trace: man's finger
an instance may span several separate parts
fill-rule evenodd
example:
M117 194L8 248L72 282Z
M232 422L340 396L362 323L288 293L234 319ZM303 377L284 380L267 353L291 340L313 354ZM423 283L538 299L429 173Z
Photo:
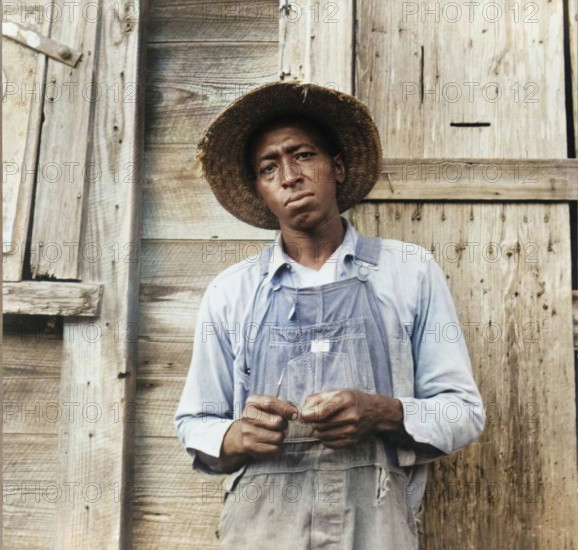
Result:
M254 409L246 412L245 418L251 425L263 428L263 429L271 431L284 431L288 426L288 420L282 416L258 409Z
M309 423L312 429L316 430L320 432L326 432L332 430L339 429L343 429L343 427L352 423L348 421L340 421L337 414L329 420L324 422L313 422Z
M313 407L333 397L337 394L339 390L333 390L331 391L316 392L309 395L305 398L304 408Z
M253 445L257 445L261 444L268 445L274 445L279 446L283 444L285 437L282 431L273 431L266 428L259 426L255 426L252 430L251 437L253 441Z
M323 421L331 417L342 409L345 404L343 400L338 392L324 392L319 394L315 394L309 402L307 400L300 418L305 422L316 422Z
M246 415L249 418L259 416L259 411L276 415L278 415L288 420L293 420L297 418L300 412L298 407L293 403L278 398L270 395L253 395L248 398L245 405Z
M251 426L251 433L247 434L246 449L255 458L270 456L283 452L283 445L285 437L283 433L269 430L258 426Z

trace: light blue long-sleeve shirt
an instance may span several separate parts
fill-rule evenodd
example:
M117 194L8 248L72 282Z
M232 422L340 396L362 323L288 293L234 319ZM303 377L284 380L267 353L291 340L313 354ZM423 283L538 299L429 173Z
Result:
M404 413L404 428L416 441L429 444L440 450L439 454L421 455L413 449L396 447L399 465L411 468L411 481L423 492L427 474L427 463L441 456L448 455L474 442L482 433L485 423L482 398L473 377L466 341L466 332L462 330L444 274L430 251L416 244L390 239L383 239L378 270L389 283L373 287L381 307L384 316L390 326L392 310L400 322L399 332L391 335L391 346L398 346L398 364L392 366L394 396L402 402ZM259 253L232 265L213 278L202 298L196 324L191 365L174 419L179 439L193 459L192 467L208 474L219 473L218 458L224 436L233 421L240 418L245 403L235 401L237 387L243 371L244 346L251 337L247 330L252 312L253 298L260 282ZM347 271L344 264L354 258L358 232L344 217L346 232L337 257L337 280L345 279ZM280 284L291 286L295 283L286 269L287 263L278 232L270 268L263 284L270 284L274 274L281 269Z

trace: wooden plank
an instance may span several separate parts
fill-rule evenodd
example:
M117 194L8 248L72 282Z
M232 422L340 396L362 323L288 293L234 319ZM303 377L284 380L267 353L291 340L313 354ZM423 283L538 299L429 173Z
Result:
M139 328L138 333L140 337L148 340L191 343L193 338L196 314L203 294L210 280L230 265L263 251L271 242L249 241L221 242L209 241L152 241L144 240L142 248L140 284Z
M6 77L3 69L2 72L2 97L4 101L5 89L5 81ZM3 429L0 427L0 448L3 448L4 443L3 438ZM3 505L0 509L0 521L3 526L4 524ZM0 402L4 402L3 388L0 384ZM4 489L4 481L4 475L3 471L0 471L0 481ZM3 336L4 334L3 319L0 319L0 331ZM0 359L0 376L3 376L3 361ZM0 158L3 158L2 153L2 141L0 138ZM2 53L0 47L0 67L2 64ZM0 240L3 240L3 231L0 229ZM3 266L0 266L0 272L3 278ZM2 198L3 191L0 187L0 198ZM0 305L2 299L0 295ZM2 353L0 348L0 358Z
M308 44L306 48L308 55L305 65L305 81L314 82L347 93L353 93L353 83L354 71L353 54L354 50L353 45L354 13L352 0L333 0L320 3L313 3L307 6L304 4L301 9L308 12L307 20L309 25ZM292 25L300 25L302 21L298 20ZM340 55L334 55L338 50Z
M200 164L193 156L191 144L185 145L152 145L145 148L145 169L143 238L168 240L179 239L255 239L274 240L274 231L261 229L242 222L227 211L218 203L207 182L203 178Z
M93 284L57 282L22 281L17 283L4 283L2 290L4 302L3 313L35 315L36 314L89 317L98 315L101 300L104 289L103 285Z
M4 512L3 535L3 543L5 548L45 549L54 547L56 501L63 498L70 503L73 499L83 498L79 486L73 494L73 487L61 487L54 482L57 469L57 455L58 441L56 435L24 434L5 434L3 438L3 467L4 493L3 508Z
M147 99L146 168L147 180L144 199L145 210L143 232L145 238L165 239L256 238L272 239L273 232L256 228L241 222L229 213L217 202L208 185L203 179L200 165L195 158L196 143L207 125L234 99L263 83L277 80L277 44L259 43L216 43L153 44L149 49ZM165 145L181 143L173 149Z
M279 48L278 52L280 80L295 81L306 81L307 59L306 46L311 42L308 38L310 29L309 17L310 13L307 9L304 13L302 7L296 3L289 3L289 11L283 10L279 22Z
M29 376L24 378L6 378L3 382L4 399L3 404L3 414L4 418L3 427L4 433L57 435L59 429L63 426L69 427L72 419L76 418L77 423L83 411L82 406L61 401L60 396L60 380L56 378L33 378ZM96 411L96 406L94 410L84 409L90 414ZM85 422L90 425L95 425Z
M212 43L185 42L183 43L152 44L148 47L146 118L146 144L180 143L189 146L189 163L195 158L195 147L205 128L230 102L263 83L278 81L277 44L260 42Z
M224 476L211 476L193 471L191 467L192 459L189 458L178 440L173 433L170 437L136 437L135 441L134 526L134 548L145 550L168 548L172 550L188 550L192 548L217 549L217 541L215 533L217 528L222 496Z
M131 421L134 422L136 436L159 437L175 437L174 415L184 384L184 378L176 377L139 377L137 384L137 392L134 408L131 412ZM186 454L180 458L187 459Z
M354 17L351 0L337 0L330 2L318 2L307 5L292 1L280 21L279 34L279 73L284 80L296 80L312 82L348 93L353 93L353 39ZM334 54L339 50L339 55Z
M500 540L516 540L515 548L542 547L571 547L571 540L578 540L578 527L574 520L578 512L576 458L574 367L571 332L570 281L570 248L568 238L568 206L564 204L418 204L389 203L360 205L355 215L359 229L369 234L377 223L379 235L418 244L431 251L446 274L470 353L475 378L479 385L487 413L487 426L479 442L454 456L434 463L426 496L426 517L427 547L475 548L480 547L500 547ZM485 499L486 491L494 490L493 501ZM453 488L462 492L448 494L450 480ZM553 501L565 503L563 507L548 506ZM447 517L453 518L451 529L445 521Z
M515 6L505 1L496 2L490 9L482 5L472 7L449 5L439 2L398 3L394 6L378 0L357 3L358 29L356 43L356 95L370 107L380 131L384 154L388 158L566 158L563 32L563 2L542 2ZM456 123L489 123L489 126L473 127L451 126Z
M569 0L565 5L567 9L569 49L570 48L569 54L570 80L573 110L572 117L574 136L573 150L575 158L578 154L578 0ZM574 243L574 251L578 250L578 228L574 227L571 238ZM575 260L574 268L578 270L578 256ZM574 203L574 211L578 213L578 203ZM571 149L572 144L569 144L569 149Z
M163 341L158 341L147 337L143 338L139 338L138 353L138 369L139 377L180 377L184 380L188 372L191 362L193 345L192 341L175 342Z
M382 175L373 190L366 196L366 200L437 200L441 199L480 200L570 200L578 198L578 162L574 159L521 160L513 159L383 159ZM220 206L202 175L200 164L191 158L190 145L155 145L146 148L146 182L144 190L145 216L143 222L143 236L147 239L178 239L273 240L275 232L262 230L240 222Z
M3 191L3 281L20 281L22 277L27 235L31 212L35 169L37 162L39 136L42 123L41 117L44 100L46 68L46 57L9 40L3 43L6 94L3 105L3 126L11 132L3 132L2 143L4 168ZM25 21L30 25L37 21L36 29L44 34L50 33L50 18L44 17L37 18L37 4L32 0L26 0L25 2L15 3L4 10L4 21ZM50 13L50 2L43 7Z
M131 465L133 454L133 424L126 420L135 396L139 255L143 165L144 119L146 21L148 16L148 1L133 3L126 2L103 4L98 52L94 52L97 81L109 85L119 84L120 97L104 94L94 107L94 124L87 138L92 143L90 159L99 166L131 166L131 176L119 183L115 173L104 170L100 179L88 188L83 243L96 243L110 255L96 262L81 258L79 274L83 282L105 284L98 325L100 331L88 338L79 337L86 328L94 327L79 317L67 317L63 329L63 358L60 401L78 403L81 409L89 403L97 403L103 413L98 422L79 422L59 425L59 456L58 483L98 484L103 490L102 498L89 503L83 502L76 506L61 501L57 502L55 548L132 548L132 530ZM125 87L123 83L139 83L135 88Z
M279 0L264 0L245 2L234 0L160 0L152 4L149 25L149 43L170 42L212 41L221 43L229 41L241 42L246 41L277 42L279 22Z
M106 169L99 165L92 164L88 155L89 137L92 132L95 106L103 101L110 90L105 86L106 93L97 101L98 87L90 84L94 81L94 66L98 56L96 51L101 18L77 16L72 24L68 18L61 17L54 20L51 31L51 38L83 52L83 61L74 69L52 59L48 59L47 82L51 85L43 106L43 121L39 155L39 165L36 188L34 219L31 242L40 252L32 256L30 262L32 278L45 277L72 280L79 279L78 264L84 250L78 246L81 238L81 227L87 186L89 178L101 180L98 173ZM64 253L54 261L42 252L43 244L55 244L64 252L73 242L77 245L72 256ZM64 0L54 0L54 5L61 13L65 12ZM107 132L112 133L111 123Z
M565 201L578 199L578 159L530 159L526 160L508 159L384 159L380 178L376 185L365 198L375 200L438 200L442 199L457 200L516 200Z
M60 374L62 355L62 337L54 333L46 326L54 321L50 318L44 317L16 316L3 314L2 350L4 378L24 377L41 378L59 378Z
M572 325L574 329L574 349L578 350L578 290L572 290Z
M573 102L573 114L572 118L574 131L574 149L578 152L578 0L568 0L567 4L568 14L568 26L570 53L570 68L571 90Z
M35 27L26 25L16 22L7 22L2 25L2 36L12 39L18 43L66 64L72 67L76 66L82 53L77 50L72 49L65 44L60 43L45 36L37 31Z

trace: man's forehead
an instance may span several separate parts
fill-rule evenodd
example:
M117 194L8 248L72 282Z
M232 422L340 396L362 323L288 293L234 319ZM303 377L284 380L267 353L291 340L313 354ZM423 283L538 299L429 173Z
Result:
M317 148L313 141L296 137L290 137L285 139L279 140L274 143L270 144L258 154L257 161L272 157L282 152L292 152L302 147Z
M256 143L257 149L265 147L267 151L277 150L281 145L284 149L298 145L304 145L312 147L316 147L316 139L318 132L313 128L309 129L296 122L292 123L276 124L264 129L260 134Z

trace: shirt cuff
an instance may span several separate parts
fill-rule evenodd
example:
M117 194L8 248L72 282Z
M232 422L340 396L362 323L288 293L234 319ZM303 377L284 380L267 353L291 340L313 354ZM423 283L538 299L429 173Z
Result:
M187 453L193 458L192 468L204 473L211 474L224 474L219 468L219 457L224 437L226 433L234 421L233 419L222 419L217 423L213 424L209 432L207 432L207 437L210 433L210 438L206 437L201 441L185 441Z
M209 475L221 475L225 472L221 472L219 465L219 459L190 448L187 448L188 454L193 458L192 469L201 473Z
M401 402L404 409L404 428L407 434L409 434L415 442L428 444L436 448L435 452L426 454L419 452L414 449L405 447L397 447L396 450L398 459L400 466L410 466L427 463L443 456L447 456L451 451L439 438L431 437L436 434L429 423L423 422L421 418L414 413L416 401L420 401L415 398L409 397L397 397ZM406 414L406 409L407 404L411 405L412 414Z

